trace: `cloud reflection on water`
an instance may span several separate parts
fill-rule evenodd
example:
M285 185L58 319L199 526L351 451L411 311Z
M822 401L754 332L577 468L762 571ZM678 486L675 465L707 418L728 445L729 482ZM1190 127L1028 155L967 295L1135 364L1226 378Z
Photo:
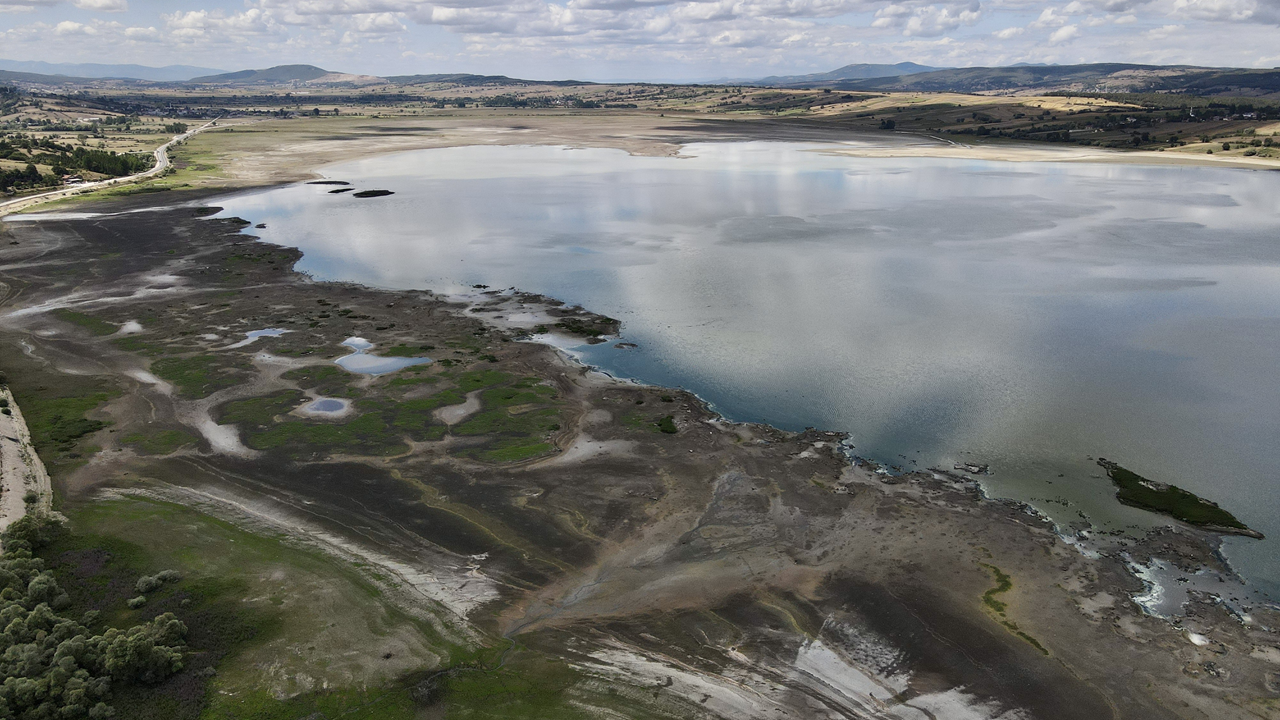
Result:
M491 146L421 151L332 166L330 176L395 189L396 196L363 201L296 185L226 201L226 212L269 224L263 238L304 249L303 269L320 276L386 286L447 289L477 283L542 292L621 318L638 350L619 352L606 345L584 351L589 359L624 375L693 388L733 417L797 428L812 425L851 431L861 449L891 462L947 463L969 450L998 469L991 486L1071 519L1077 510L1115 524L1151 523L1151 516L1116 505L1089 456L1103 455L1218 500L1253 526L1280 538L1280 502L1272 490L1280 449L1260 440L1280 436L1280 402L1269 375L1280 366L1280 343L1256 340L1280 314L1280 226L1277 173L1139 166L843 157L784 142L688 145L682 158L635 157L614 150ZM1261 577L1280 578L1267 542L1233 548L1233 555ZM1064 497L1071 510L1042 500Z

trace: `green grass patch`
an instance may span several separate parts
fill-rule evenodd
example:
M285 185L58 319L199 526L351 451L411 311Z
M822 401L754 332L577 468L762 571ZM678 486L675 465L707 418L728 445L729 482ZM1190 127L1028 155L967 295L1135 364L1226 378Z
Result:
M303 389L314 389L318 394L335 397L354 397L360 393L349 384L353 375L335 365L315 365L292 370L283 374L282 378L293 382Z
M266 426L272 424L276 416L283 415L291 411L300 405L305 397L300 391L287 390L264 396L232 401L220 405L217 409L216 419L219 424L242 424L254 426Z
M17 347L0 346L0 365L7 376L9 387L25 418L36 450L52 475L56 476L82 463L98 449L85 445L85 437L108 426L108 422L87 418L87 414L122 393L115 385L97 376L63 374L40 364L25 355Z
M102 320L93 316L66 309L53 310L51 314L63 321L76 325L85 329L95 336L104 336L116 333L119 328L115 325Z
M185 358L173 357L162 358L152 363L151 371L158 376L174 384L182 396L190 398L203 398L220 390L235 386L244 380L250 367L246 361L236 356L199 355Z
M462 451L460 454L493 463L504 463L521 461L550 453L555 449L552 443L523 438L500 440L485 448L472 448Z
M387 387L408 387L429 384L434 384L439 382L439 378L432 376L421 376L411 377L393 377L386 383Z
M393 686L389 688L369 689L350 689L303 694L281 700L264 691L257 691L236 696L215 698L201 720L285 720L341 718L345 720L415 720L419 707L412 697L410 687Z
M428 351L434 349L434 347L428 346L419 346L398 345L379 350L378 354L387 357L417 357L421 356Z
M1117 499L1123 504L1166 515L1190 524L1201 526L1216 526L1235 529L1248 530L1247 526L1232 515L1212 502L1175 486L1149 480L1115 463L1100 458L1097 463L1104 468L1117 488Z
M186 669L162 684L129 688L112 698L119 718L182 720L239 718L413 718L413 700L397 672L353 680L342 656L369 654L366 667L380 664L381 643L392 636L415 637L441 657L457 652L426 626L396 610L355 569L318 553L287 545L279 538L253 534L188 508L150 499L126 498L77 507L68 512L76 531L44 553L73 599L73 611L99 610L102 625L127 625L163 612L174 612L188 627ZM184 578L148 594L147 604L131 610L124 601L135 595L137 578L163 569L177 569ZM329 689L322 692L305 692L279 701L271 684L282 672L312 678ZM427 672L435 662L427 658L413 672Z
M391 404L391 426L408 434L415 440L437 440L443 437L446 430L445 426L437 422L433 416L433 411L440 407L462 403L465 399L457 390L445 390L426 398L404 401Z
M138 452L148 455L165 455L173 452L183 447L197 442L197 438L184 431L171 429L148 432L135 432L120 439L122 443L133 446Z
M506 373L495 370L478 370L465 372L458 375L454 380L459 389L464 393L509 382L512 377Z
M676 426L672 415L667 415L660 419L655 423L660 432L668 434L675 434L679 431Z
M279 423L257 432L249 433L245 443L252 448L262 450L285 449L294 457L323 456L342 453L364 455L392 455L408 451L407 447L379 412L366 412L345 423L338 424L321 421L288 421Z
M559 418L559 410L555 408L546 408L512 415L505 407L480 412L465 422L454 427L452 433L463 436L496 434L543 435L560 429Z

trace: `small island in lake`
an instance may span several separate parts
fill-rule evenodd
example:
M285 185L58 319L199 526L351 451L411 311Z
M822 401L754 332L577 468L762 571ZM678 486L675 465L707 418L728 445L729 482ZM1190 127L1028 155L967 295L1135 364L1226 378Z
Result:
M1227 511L1210 501L1178 487L1150 480L1104 458L1098 458L1097 463L1106 470L1112 481L1118 488L1117 499L1124 504L1169 516L1192 525L1219 532L1261 538L1262 534L1249 528Z

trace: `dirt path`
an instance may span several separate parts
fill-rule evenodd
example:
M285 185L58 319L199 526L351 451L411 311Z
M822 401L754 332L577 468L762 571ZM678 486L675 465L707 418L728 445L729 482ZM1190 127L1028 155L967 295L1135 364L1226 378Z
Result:
M0 532L23 517L32 509L49 511L52 497L50 479L31 442L30 434L21 412L7 387L0 387L0 400L7 404L0 413ZM32 503L27 503L26 498L33 492L37 499Z

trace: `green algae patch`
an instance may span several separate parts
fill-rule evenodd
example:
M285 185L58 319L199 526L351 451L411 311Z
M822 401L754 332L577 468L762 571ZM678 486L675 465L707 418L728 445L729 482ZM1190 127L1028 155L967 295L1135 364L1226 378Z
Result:
M1117 499L1123 504L1165 515L1189 524L1216 530L1261 538L1261 534L1250 529L1231 514L1214 503L1175 486L1150 480L1104 458L1098 458L1097 463L1106 470L1117 490Z

